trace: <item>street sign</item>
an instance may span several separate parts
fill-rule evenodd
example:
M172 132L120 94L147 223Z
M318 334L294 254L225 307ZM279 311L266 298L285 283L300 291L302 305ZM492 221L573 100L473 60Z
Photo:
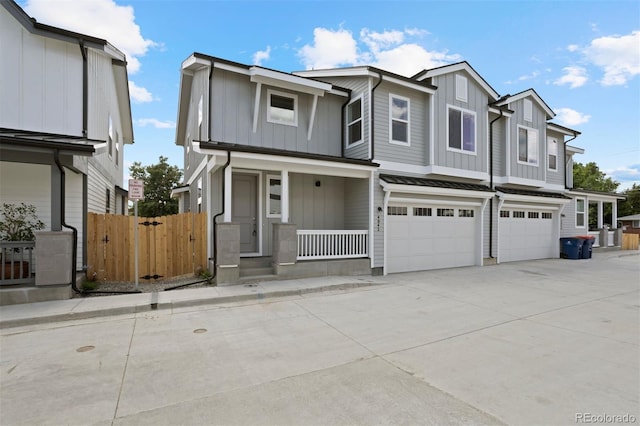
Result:
M144 180L130 179L129 182L129 199L135 201L144 199Z

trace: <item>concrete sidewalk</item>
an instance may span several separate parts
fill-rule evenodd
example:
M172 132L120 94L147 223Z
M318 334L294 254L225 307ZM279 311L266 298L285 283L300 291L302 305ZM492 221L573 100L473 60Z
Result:
M164 310L196 306L250 301L277 297L298 296L310 293L345 290L389 283L384 277L362 276L332 276L276 281L270 281L241 285L199 288L146 293L113 295L3 306L0 310L0 329L62 321L79 320L104 316L134 314L154 310Z

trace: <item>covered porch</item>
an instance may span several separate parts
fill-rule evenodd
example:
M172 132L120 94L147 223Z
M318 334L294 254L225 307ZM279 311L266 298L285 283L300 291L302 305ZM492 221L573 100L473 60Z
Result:
M622 228L618 228L617 202L626 198L622 195L581 190L574 190L570 192L575 201L576 228L582 227L587 229L586 233L594 238L594 242L593 247L607 248L608 247L620 247L622 243Z

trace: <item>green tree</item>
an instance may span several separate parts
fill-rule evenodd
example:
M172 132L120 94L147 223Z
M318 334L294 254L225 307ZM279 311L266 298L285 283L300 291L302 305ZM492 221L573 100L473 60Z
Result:
M626 196L626 200L619 201L618 206L618 216L626 216L640 213L640 185L637 185L634 183L631 188L629 188L622 193Z
M573 168L573 185L575 189L580 189L603 192L615 192L620 184L611 178L606 176L604 172L600 171L595 162L590 162L585 165L578 163L574 163Z
M178 201L170 197L171 191L180 181L183 172L176 166L172 166L167 163L167 157L159 156L159 163L147 166L142 166L140 162L134 162L129 169L131 177L135 179L139 179L144 181L144 200L138 201L138 214L142 217L155 217L174 214L178 214Z

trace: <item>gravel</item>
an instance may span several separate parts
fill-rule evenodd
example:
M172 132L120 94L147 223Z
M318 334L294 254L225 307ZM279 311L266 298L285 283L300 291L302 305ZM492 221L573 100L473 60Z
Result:
M186 289L208 287L216 284L210 284L202 278L190 274L168 279L158 280L139 280L138 291L143 293L160 292L168 288L188 284L190 285L173 290L176 291ZM109 292L133 292L136 290L134 282L114 282L104 281L99 283L97 289L81 293L75 293L73 298L94 297L113 295L114 294ZM79 290L83 288L82 284L79 280L78 285Z

